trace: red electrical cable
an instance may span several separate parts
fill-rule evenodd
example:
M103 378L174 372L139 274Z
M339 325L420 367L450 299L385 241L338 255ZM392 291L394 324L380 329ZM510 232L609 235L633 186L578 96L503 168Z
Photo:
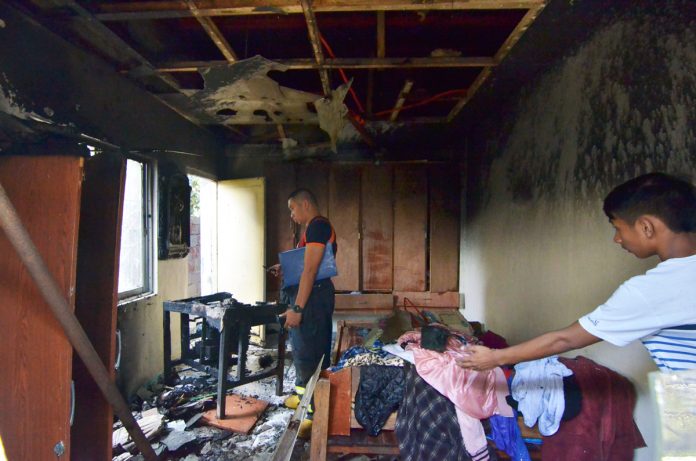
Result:
M456 89L443 92L422 100L402 107L398 109L390 109L372 114L376 117L379 117L390 114L397 111L402 111L426 105L432 102L450 95L466 93L468 91L464 89ZM349 91L360 113L364 113L364 109L353 88L351 87ZM324 47L331 58L336 59L336 56L327 41L320 34L320 39ZM345 84L348 83L349 80L342 68L338 68L338 70ZM358 114L351 111L358 122L363 126L365 122Z
M349 91L360 113L364 113L364 109L358 98L356 93L352 87L349 88ZM320 39L327 52L331 56L334 60L336 57L328 43L324 38L324 37L320 35ZM349 81L343 69L339 68L338 70L345 84Z
M455 94L465 94L467 90L461 89L456 89L454 90L450 90L437 94L433 96L408 105L403 106L397 109L395 108L382 111L376 113L373 115L377 117L381 116L388 115L396 111L402 111L417 107L422 106L439 99Z

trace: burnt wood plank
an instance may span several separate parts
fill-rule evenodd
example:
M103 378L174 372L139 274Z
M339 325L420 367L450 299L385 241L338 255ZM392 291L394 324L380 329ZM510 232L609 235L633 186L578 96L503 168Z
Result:
M430 292L458 291L459 269L460 213L460 171L456 165L435 165L430 168L429 174L430 208Z
M115 337L118 296L118 284L121 226L125 177L125 163L122 156L106 152L86 160L81 209L78 250L76 299L75 313L113 380L115 376L114 366L116 353ZM75 355L73 359L73 376L76 392L74 424L71 429L73 460L109 459L112 453L111 439L112 435L113 411L79 357Z
M296 188L295 181L295 169L291 164L274 162L268 162L265 166L266 226L266 265L270 267L278 262L278 253L294 248L293 235L293 226L287 205L288 196ZM268 301L279 300L280 282L279 278L267 273L266 286L266 293Z
M427 220L427 176L424 168L411 165L403 165L395 168L394 177L394 290L403 291L427 291L426 280L426 252Z
M359 311L361 314L372 313L376 313L393 310L394 306L394 299L391 293L379 293L357 294L337 294L335 298L335 311L347 313Z
M338 270L338 276L333 278L336 290L345 291L356 291L360 289L359 281L360 269L360 242L359 238L360 214L360 171L358 167L334 165L331 170L329 185L329 207L328 214L337 235L338 252L336 257Z
M0 231L0 304L2 311L0 318L0 367L2 371L3 391L0 396L0 428L7 459L18 460L54 459L54 445L63 440L66 450L63 459L70 459L70 387L72 364L72 348L59 323L44 300L35 283L4 234ZM82 172L82 158L66 156L34 156L20 157L0 156L0 180L28 233L70 306L74 306L78 228Z
M347 367L329 375L329 380L331 385L330 394L329 427L328 434L350 436L351 414L352 367Z
M392 194L392 168L388 166L368 166L363 169L361 185L362 222L362 254L363 278L362 289L369 291L391 291L393 286L393 242L394 230Z
M459 294L457 291L451 292L407 292L395 291L393 294L395 306L400 308L408 304L404 299L407 299L414 305L420 308L442 308L459 309Z

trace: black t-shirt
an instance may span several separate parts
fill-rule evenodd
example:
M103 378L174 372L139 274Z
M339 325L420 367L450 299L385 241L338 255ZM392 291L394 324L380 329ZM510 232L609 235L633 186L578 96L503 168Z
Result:
M310 221L304 234L297 247L303 247L312 243L324 245L330 242L333 246L334 256L337 252L336 234L331 224L328 219L322 216L317 216Z

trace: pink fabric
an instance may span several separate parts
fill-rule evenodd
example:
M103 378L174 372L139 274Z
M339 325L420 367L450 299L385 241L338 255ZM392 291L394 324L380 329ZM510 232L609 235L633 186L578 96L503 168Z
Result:
M505 396L509 394L508 386L502 369L498 368L484 372L463 369L456 364L455 360L466 355L466 345L454 337L448 338L446 349L443 353L420 348L420 331L410 331L398 338L398 344L409 343L404 348L413 351L417 372L426 382L454 403L464 443L468 453L473 454L479 452L487 443L480 420L496 414L509 417L513 417L513 409L506 403Z

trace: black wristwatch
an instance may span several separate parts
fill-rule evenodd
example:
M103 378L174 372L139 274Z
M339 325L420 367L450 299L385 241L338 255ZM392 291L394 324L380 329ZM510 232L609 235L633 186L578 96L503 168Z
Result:
M303 309L298 305L296 304L291 307L291 309L292 311L298 313L302 313Z

